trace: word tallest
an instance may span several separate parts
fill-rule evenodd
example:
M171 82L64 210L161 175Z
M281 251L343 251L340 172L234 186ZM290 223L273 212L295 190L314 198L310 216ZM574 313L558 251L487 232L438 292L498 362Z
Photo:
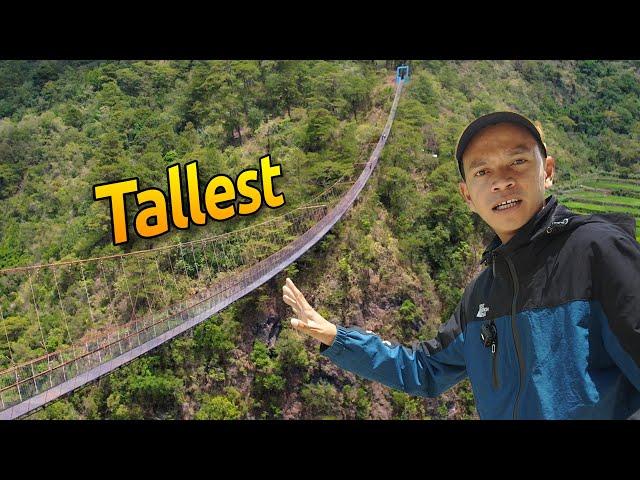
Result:
M180 164L175 164L167 167L168 196L160 189L150 188L139 191L138 178L134 178L93 186L93 200L108 199L111 211L113 244L116 245L128 242L127 217L125 198L127 194L134 194L138 206L150 204L136 213L133 223L135 231L140 237L147 238L157 237L169 231L169 220L178 229L188 229L190 220L194 225L206 225L207 215L216 221L224 221L236 215L249 215L258 211L264 203L271 208L277 208L285 205L284 193L275 194L273 179L282 175L280 164L272 165L270 154L260 158L260 169L247 169L238 174L235 181L230 177L223 174L217 175L210 179L205 188L204 197L201 196L198 178L198 161L185 164L188 212L184 210L180 170ZM250 202L237 201L238 194ZM248 183L261 181L259 187Z

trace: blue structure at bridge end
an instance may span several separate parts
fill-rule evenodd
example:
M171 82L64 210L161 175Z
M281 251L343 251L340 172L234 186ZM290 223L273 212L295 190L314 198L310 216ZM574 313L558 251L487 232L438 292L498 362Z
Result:
M408 79L409 75L409 66L407 65L401 65L397 67L396 83L399 83Z

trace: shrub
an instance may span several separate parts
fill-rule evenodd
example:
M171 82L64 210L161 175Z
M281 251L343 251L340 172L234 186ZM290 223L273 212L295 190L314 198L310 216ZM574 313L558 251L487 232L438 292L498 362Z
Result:
M199 411L195 414L195 419L200 420L233 420L241 418L241 413L237 406L229 399L225 396L210 396L204 400Z
M301 392L301 396L306 410L311 417L318 418L330 416L334 416L339 406L339 394L334 386L324 381L314 384L309 384L304 387Z
M411 419L421 419L425 418L425 412L421 400L417 397L413 397L403 392L396 390L391 390L391 402L393 410L392 414L394 419L408 420Z
M288 371L299 369L304 371L309 365L309 359L307 351L303 341L299 335L291 329L284 329L279 336L275 346L275 350L283 370Z

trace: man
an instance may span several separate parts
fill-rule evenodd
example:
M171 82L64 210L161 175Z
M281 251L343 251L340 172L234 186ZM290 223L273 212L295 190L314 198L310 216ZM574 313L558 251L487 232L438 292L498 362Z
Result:
M336 325L324 319L308 303L289 278L283 289L285 302L294 309L293 327L321 341L320 351L340 367L407 393L434 398L468 376L481 419L626 419L640 408L640 246L635 239L635 218L621 214L576 215L558 203L553 194L545 199L545 190L552 186L555 161L547 152L539 130L527 118L512 112L495 112L476 119L462 133L455 152L462 180L458 186L465 203L495 231L495 236L481 258L486 267L467 287L451 318L439 328L436 338L426 342L415 342L412 349L380 338L372 332Z

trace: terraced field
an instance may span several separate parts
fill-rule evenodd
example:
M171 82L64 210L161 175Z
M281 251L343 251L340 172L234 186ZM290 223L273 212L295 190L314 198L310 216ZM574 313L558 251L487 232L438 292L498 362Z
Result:
M589 176L572 182L568 185L554 188L551 192L557 195L558 200L568 208L577 213L589 214L594 213L627 213L633 215L636 219L636 239L640 242L640 179L625 179L606 176Z
M626 190L639 193L640 195L640 183L633 182L624 181L626 182L615 181L615 182L608 179L603 179L599 180L586 180L584 183L585 186L594 188L612 190Z

